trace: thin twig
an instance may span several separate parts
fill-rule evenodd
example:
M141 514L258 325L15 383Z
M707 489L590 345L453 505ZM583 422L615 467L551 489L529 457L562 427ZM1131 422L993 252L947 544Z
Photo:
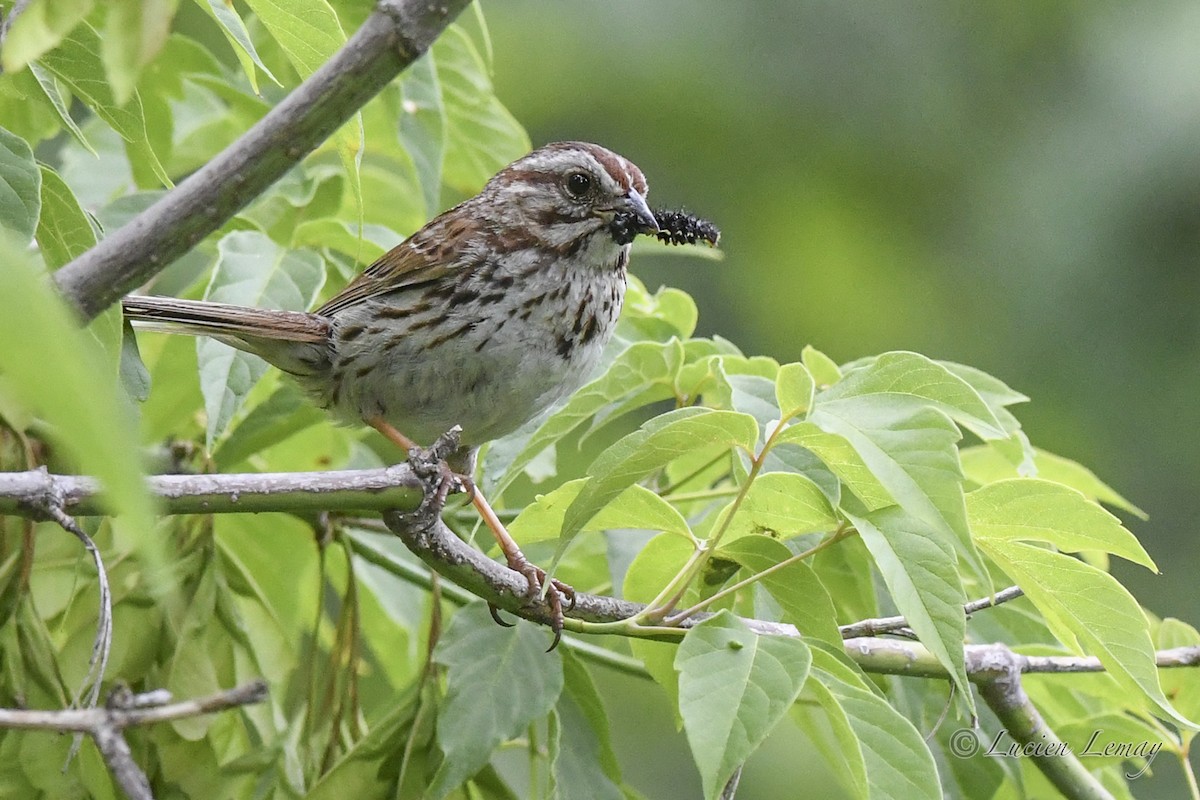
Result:
M844 639L866 636L876 636L886 633L901 633L906 630L911 631L908 621L902 616L889 617L864 620L838 627ZM964 605L965 615L969 616L984 609L1000 605L1023 596L1023 591L1017 586L1010 586L990 596L971 601Z
M204 697L169 704L170 695L162 689L137 696L122 688L114 691L105 705L101 707L52 711L36 710L0 709L0 728L65 732L90 735L114 778L126 795L134 800L154 800L148 778L134 760L122 733L125 728L208 714L239 706L261 702L267 695L266 683L255 681L239 687Z
M110 585L101 554L91 538L78 524L76 520L63 511L61 494L50 492L43 499L41 512L79 540L91 556L96 569L99 592L99 610L97 628L89 658L87 671L73 700L73 707L93 709L98 703L101 685L106 672L112 644L112 606ZM66 760L67 765L74 759L82 742L82 734L76 734ZM106 742L106 746L119 749L118 743ZM101 740L97 736L97 744L101 746Z

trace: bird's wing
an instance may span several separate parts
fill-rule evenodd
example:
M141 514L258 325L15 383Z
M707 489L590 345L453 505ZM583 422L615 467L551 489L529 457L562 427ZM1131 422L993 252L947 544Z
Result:
M351 306L378 296L435 282L458 271L464 242L472 239L480 225L468 215L446 212L433 220L420 230L383 255L316 311L319 316L331 316Z

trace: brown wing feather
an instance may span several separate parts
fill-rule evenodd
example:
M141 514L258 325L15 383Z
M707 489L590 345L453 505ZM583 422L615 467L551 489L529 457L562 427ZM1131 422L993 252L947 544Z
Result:
M383 255L316 311L318 315L331 316L362 301L402 289L411 288L438 280L458 270L457 261L465 251L464 243L474 238L482 227L472 214L463 211L463 207L473 201L467 201L433 219L410 237Z

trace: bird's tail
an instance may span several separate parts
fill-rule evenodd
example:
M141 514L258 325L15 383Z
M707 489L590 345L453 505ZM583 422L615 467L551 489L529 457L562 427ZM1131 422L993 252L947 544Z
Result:
M124 298L122 304L125 318L138 323L139 328L167 332L230 338L249 342L253 340L278 340L305 343L320 343L326 341L330 333L331 323L329 319L311 313L263 309L205 301L187 300L169 297L132 295Z

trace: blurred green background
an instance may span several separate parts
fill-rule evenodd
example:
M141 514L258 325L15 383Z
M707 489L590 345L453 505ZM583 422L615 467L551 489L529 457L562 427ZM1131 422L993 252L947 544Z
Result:
M1192 2L1041 0L1012 3L931 2L639 0L507 0L485 4L494 44L497 91L538 144L563 137L596 140L631 158L648 174L653 205L685 207L717 222L723 229L724 262L640 258L633 267L651 288L663 282L692 292L700 307L700 331L725 335L749 352L794 361L809 342L842 361L887 350L910 349L983 368L1034 399L1016 410L1035 444L1085 463L1150 514L1149 522L1126 519L1164 572L1159 576L1119 563L1113 571L1152 612L1200 623L1197 581L1200 455L1200 269L1200 6ZM794 796L796 778L820 794L794 748L775 747L785 761L751 761L760 776L739 798ZM635 782L690 797L686 765L638 764L639 748L628 746L622 760ZM1138 797L1179 796L1168 774L1133 784ZM637 724L637 705L614 712ZM762 776L778 774L784 788L764 786ZM656 737L673 735L670 725L653 724Z

